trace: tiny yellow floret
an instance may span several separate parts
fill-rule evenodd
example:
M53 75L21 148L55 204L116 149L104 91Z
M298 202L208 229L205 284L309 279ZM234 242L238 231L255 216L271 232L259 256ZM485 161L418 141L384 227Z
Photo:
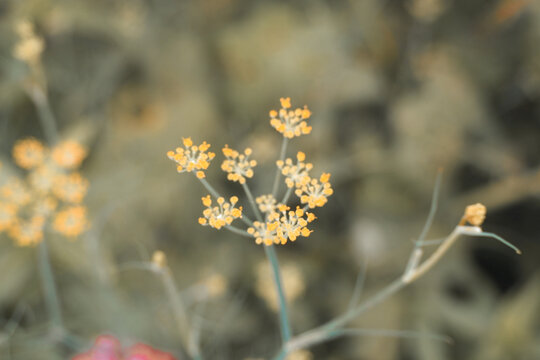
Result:
M307 107L290 110L291 107L290 98L281 98L280 101L282 107L279 111L273 110L269 111L270 119L270 123L278 132L282 133L284 137L289 138L297 137L303 135L310 134L312 127L308 126L306 121L311 115L311 113Z

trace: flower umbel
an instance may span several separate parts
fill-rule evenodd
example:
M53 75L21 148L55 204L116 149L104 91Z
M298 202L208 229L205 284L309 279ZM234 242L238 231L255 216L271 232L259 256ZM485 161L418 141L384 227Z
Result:
M24 169L30 169L35 167L43 163L45 156L45 148L41 142L33 138L28 138L16 142L13 148L13 157L16 164L20 167Z
M312 127L307 125L306 120L310 118L311 114L310 110L305 106L302 108L291 109L290 97L286 98L280 98L282 108L278 111L272 109L269 114L271 119L270 124L279 132L283 134L283 136L289 139L311 133Z
M199 223L204 226L208 225L218 230L227 225L229 225L236 219L242 217L242 208L241 206L237 208L235 206L239 199L235 196L230 198L230 202L226 202L222 196L217 199L217 206L212 206L212 200L210 195L207 196L202 198L202 202L207 208L203 212L204 217L199 217Z
M85 196L88 188L88 181L84 178L78 173L74 173L67 175L60 175L58 176L53 188L54 193L57 197L63 201L70 203L81 203Z
M283 245L289 241L295 241L299 236L309 237L311 231L306 226L315 219L315 215L311 213L307 213L302 209L298 207L295 211L290 211L288 206L281 204L278 207L279 212L271 213L268 217L266 222L254 222L252 227L248 228L248 233L254 236L257 244L264 244L268 246L274 244L279 244Z
M285 161L279 160L276 163L278 167L282 173L285 177L285 181L288 188L296 187L300 187L304 185L310 181L309 172L314 166L310 163L305 163L305 154L302 152L297 152L297 163L293 165L293 161L291 158L287 158Z
M50 150L41 142L33 138L16 141L12 152L14 161L20 167L29 171L28 175L23 179L14 176L0 186L0 232L5 230L18 246L36 245L43 239L46 222L53 216L56 209L60 207L60 212L56 214L52 228L63 234L71 237L76 236L83 232L89 226L86 217L86 208L80 205L87 191L88 181L79 173L71 171L80 164L86 155L86 151L83 146L74 141L63 141Z
M215 153L208 151L210 144L204 142L198 146L195 146L190 138L183 138L183 148L179 147L174 151L166 152L169 158L177 163L177 171L181 173L184 172L196 172L196 176L201 179L205 177L204 171L209 167L211 160L215 157Z
M56 214L53 224L54 229L60 233L68 237L75 237L79 235L86 230L88 225L86 215L86 208L82 206L73 206L61 211Z
M319 180L315 179L308 179L307 183L299 187L295 192L298 197L299 197L302 204L306 204L310 208L321 207L325 205L327 201L327 197L333 194L333 190L329 182L330 174L325 173L320 176Z
M79 167L87 154L87 150L79 143L71 140L61 142L52 149L52 158L56 165L62 168L69 169L73 169Z
M278 207L277 200L270 194L266 195L264 195L257 197L256 202L258 205L260 211L265 214L271 214L275 212Z
M239 152L228 147L226 144L222 151L226 158L223 162L221 166L222 170L228 173L227 179L233 181L243 184L246 182L246 178L249 178L253 177L253 169L257 164L256 160L250 160L249 158L252 152L250 148L245 149L243 154L239 153Z
M477 204L470 205L466 207L465 211L460 224L463 225L467 222L474 226L481 226L485 220L486 214L486 207L480 203L475 203Z

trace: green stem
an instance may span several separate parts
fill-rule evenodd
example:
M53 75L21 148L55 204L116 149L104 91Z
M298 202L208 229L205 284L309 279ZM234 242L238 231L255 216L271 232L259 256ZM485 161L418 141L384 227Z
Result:
M241 184L248 198L249 202L256 217L259 222L263 222L263 220L259 210L257 206L253 196L247 184L245 182Z
M291 331L288 314L286 301L280 270L279 264L275 250L273 245L267 246L265 245L264 247L266 255L270 263L273 273L273 277L276 290L278 296L280 316L280 327L283 344L286 344L290 340L291 336Z
M38 111L39 119L44 132L46 138L49 145L54 145L58 140L58 133L56 125L56 120L51 109L47 96L44 90L38 86L34 86L28 89L28 93Z
M278 195L277 194L279 186L279 181L281 173L279 168L277 168L275 177L272 189L272 194L274 198ZM284 161L286 155L286 151L289 139L283 136L283 140L281 148L279 160Z
M275 360L284 360L287 354L287 351L283 349L272 359Z
M282 200L281 203L286 205L291 194L293 190L293 187L289 187L287 191Z
M51 321L53 330L58 331L63 329L63 325L61 309L56 287L49 256L46 240L44 239L39 243L38 258L39 271L42 279L42 283L47 311Z
M203 185L216 199L220 197L222 196L208 183L206 179L202 178L198 178Z
M253 238L253 235L249 234L247 231L243 230L231 225L227 225L229 226L225 226L226 229L232 232L245 237Z
M192 359L203 359L197 342L196 343L190 333L188 316L183 302L181 298L177 287L168 268L164 268L159 271L165 288L170 301L173 312L180 335L182 341Z

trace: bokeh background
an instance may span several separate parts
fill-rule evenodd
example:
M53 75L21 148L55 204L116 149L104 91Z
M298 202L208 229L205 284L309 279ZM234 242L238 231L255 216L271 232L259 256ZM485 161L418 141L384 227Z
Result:
M318 213L312 236L277 249L294 298L290 300L293 328L298 334L345 312L358 274L367 268L363 297L376 292L403 272L410 252L426 218L438 168L444 169L437 216L428 238L435 239L447 235L458 222L466 205L482 201L489 210L484 229L501 235L523 249L522 257L492 239L462 239L427 276L355 321L352 326L379 329L406 329L447 334L454 339L453 345L426 339L407 340L370 336L345 338L314 347L307 359L466 360L540 359L540 221L540 2L523 0L471 1L466 0L260 1L234 0L173 1L169 0L0 0L0 154L2 163L10 165L11 148L18 138L44 136L35 107L24 90L28 67L13 57L12 50L18 40L14 25L22 19L30 20L45 43L42 59L50 102L62 136L82 139L90 150L81 170L91 183L86 202L93 227L76 241L53 237L49 241L67 329L89 345L97 333L112 333L127 342L140 340L175 353L179 339L162 286L153 274L126 265L149 260L154 250L164 250L177 284L192 301L189 309L200 329L203 353L207 359L270 359L280 342L277 317L268 298L264 253L252 240L197 225L205 190L193 176L178 174L164 153L180 145L182 136L209 142L218 155L206 176L222 193L242 195L241 186L228 182L219 168L222 146L251 147L259 164L249 185L256 194L268 193L282 137L269 126L268 111L279 107L279 97L291 96L293 105L311 107L313 132L290 143L289 157L301 149L315 165L315 173L330 172L335 193ZM69 359L74 351L46 340L47 322L33 248L17 248L5 235L0 242L0 274L0 359Z

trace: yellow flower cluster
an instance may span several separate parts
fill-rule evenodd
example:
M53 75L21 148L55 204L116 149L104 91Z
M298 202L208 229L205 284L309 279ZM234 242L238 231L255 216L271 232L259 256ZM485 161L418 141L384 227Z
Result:
M477 204L470 205L466 207L465 212L463 216L460 224L463 225L467 222L474 226L481 226L485 220L486 214L486 207L480 203L475 203Z
M295 186L298 187L305 185L310 180L309 176L309 172L314 166L310 163L305 163L305 154L302 152L297 152L297 163L294 165L292 159L288 158L284 161L282 160L277 160L277 165L280 170L285 177L285 180L287 187L291 188Z
M327 202L327 198L334 192L329 181L331 174L323 173L319 179L310 177L309 173L313 168L312 164L306 162L306 155L301 151L296 154L296 161L283 155L276 163L278 170L275 179L273 194L263 195L254 199L246 183L247 178L252 178L254 174L253 168L258 164L250 158L252 151L249 147L242 153L225 145L222 150L225 159L220 167L227 173L227 179L242 184L254 212L259 221L243 218L248 225L247 231L230 225L234 219L242 217L242 207L235 208L238 198L234 195L228 203L206 182L204 172L216 154L207 151L211 146L205 142L198 146L193 145L191 138L183 138L183 147L167 153L169 158L177 163L178 172L194 172L204 185L217 200L217 206L212 206L212 199L210 195L202 198L203 205L207 206L199 220L199 224L219 229L226 227L233 232L254 237L257 244L285 244L290 241L295 241L299 236L308 237L312 231L306 227L317 217L305 211L309 208L323 207ZM270 110L271 125L284 136L284 150L288 139L311 133L311 128L306 121L312 115L307 107L292 110L290 98L280 98L281 107L280 111ZM285 204L279 203L276 199L278 180L283 174L288 190L281 202L286 202L294 189L304 207L292 210Z
M204 170L208 168L212 159L216 156L214 152L207 152L211 145L205 142L195 147L191 138L183 138L183 144L184 148L179 147L174 151L166 152L169 158L177 163L177 170L179 173L186 172L194 172L199 179L205 178Z
M269 114L271 119L270 124L279 132L283 134L283 136L289 139L311 133L312 127L307 125L306 120L310 118L311 114L310 110L305 106L302 108L291 109L290 97L286 98L280 98L281 108L279 111L271 110Z
M16 177L12 177L0 185L0 232L6 232L19 246L26 246L38 244L43 238L43 232L48 219L52 218L53 229L62 234L69 237L76 237L87 229L86 209L81 204L86 194L88 187L88 181L78 173L71 171L80 165L86 156L86 149L78 143L71 141L62 142L50 149L33 137L16 142L12 150L14 162L20 167L30 172L24 181ZM54 214L60 203L63 205L60 211Z
M264 222L255 221L252 227L247 228L248 233L254 236L257 244L263 244L267 245L278 244L286 244L289 240L294 241L300 236L309 237L311 231L306 226L316 218L314 214L310 213L305 213L304 210L298 207L295 211L288 211L291 209L288 206L281 204L277 207L279 212L273 212L267 215L267 220Z
M331 174L325 173L321 175L319 181L315 178L310 180L296 189L295 194L299 197L302 204L307 204L309 208L322 207L327 203L327 197L333 194L333 190L329 181Z
M264 195L257 197L256 202L258 205L259 209L262 213L269 214L274 213L278 207L277 200L270 194L266 195Z
M242 217L242 208L241 206L237 208L235 206L238 201L238 197L234 196L229 199L230 202L226 202L223 197L218 197L217 202L218 206L212 207L212 200L210 195L202 198L203 205L207 207L203 212L203 217L199 217L199 223L204 226L208 225L218 230L227 225L229 225L236 219Z
M16 31L20 38L19 42L17 42L13 50L14 57L30 65L34 65L38 63L44 48L44 44L43 39L39 37L35 34L33 24L25 20L18 23L16 27Z
M246 177L249 178L253 177L253 169L257 164L256 160L250 160L249 158L252 152L250 148L245 149L243 154L241 154L237 151L232 149L227 145L221 150L226 158L223 162L221 166L222 170L228 173L227 179L233 181L243 184L246 182Z

